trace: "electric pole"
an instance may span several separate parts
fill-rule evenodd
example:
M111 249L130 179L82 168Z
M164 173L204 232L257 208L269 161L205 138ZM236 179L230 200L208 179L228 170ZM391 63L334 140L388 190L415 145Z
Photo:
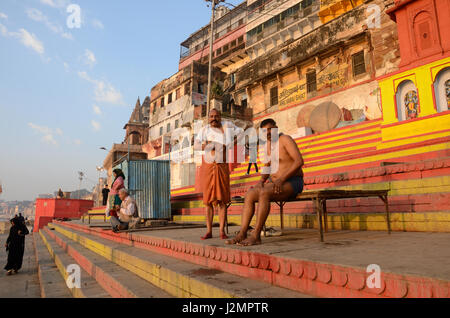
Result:
M84 175L84 173L80 171L79 173L78 171L80 183L79 184L79 188L78 199L81 199L81 186Z
M212 63L213 51L214 35L215 9L217 5L221 2L224 2L224 0L206 0L204 1L211 2L212 12L210 31L210 44L209 61L208 76L207 97L207 114L209 114L210 108L211 87L212 83Z

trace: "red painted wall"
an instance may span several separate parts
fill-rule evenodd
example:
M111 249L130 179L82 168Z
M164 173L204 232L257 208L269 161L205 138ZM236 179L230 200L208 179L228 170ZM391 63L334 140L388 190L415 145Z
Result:
M423 63L423 59L436 59L441 58L445 53L450 51L450 21L449 17L450 7L450 0L395 0L395 6L387 11L393 20L397 22L398 34L401 57L401 62L400 67L414 67L414 64Z
M89 211L94 205L94 201L90 200L59 199L36 199L36 208L34 232L36 232L40 229L48 224L54 218L79 218L85 213Z

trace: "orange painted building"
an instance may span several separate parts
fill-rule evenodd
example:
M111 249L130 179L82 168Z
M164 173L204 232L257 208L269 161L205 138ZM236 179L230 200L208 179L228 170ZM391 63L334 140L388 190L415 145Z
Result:
M450 0L396 0L393 5L381 13L384 21L391 19L396 22L401 59L400 63L389 71L370 80L375 86L381 109L381 117L324 132L297 138L296 142L305 160L305 190L320 189L390 189L389 201L393 217L393 229L399 231L450 231L450 41L449 24ZM330 214L329 229L350 229L385 230L382 202L375 199L330 200L329 208ZM172 208L176 220L204 221L204 213L201 196L195 186L172 190ZM284 210L287 215L285 227L315 227L315 217L311 214L313 210L311 203L288 203ZM233 170L231 176L232 196L243 196L249 187L259 180L259 174L245 175L248 163L241 163ZM239 223L242 206L236 205L229 208L230 222ZM267 224L279 226L278 207L274 204ZM347 12L339 13L343 19L354 10L364 11L367 1L361 1L360 7L349 7ZM295 118L294 105L277 111ZM346 91L351 94L353 88L328 94L330 99ZM260 115L254 123L275 115ZM356 83L355 87L365 83Z

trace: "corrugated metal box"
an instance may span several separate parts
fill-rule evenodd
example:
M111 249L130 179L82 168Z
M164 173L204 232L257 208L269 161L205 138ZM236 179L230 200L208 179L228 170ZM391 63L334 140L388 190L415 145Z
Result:
M136 201L138 208L140 217L146 219L171 219L170 188L170 161L146 160L136 160L138 161L123 162L119 165L115 167L122 169L126 177L125 185L128 185L129 192Z

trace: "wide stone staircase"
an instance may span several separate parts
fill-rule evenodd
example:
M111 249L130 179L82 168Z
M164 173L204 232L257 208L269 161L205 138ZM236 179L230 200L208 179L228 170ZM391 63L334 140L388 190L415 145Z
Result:
M137 243L125 239L120 242L114 241L67 227L59 223L55 224L51 223L33 235L38 266L38 272L41 285L41 296L45 298L63 298L67 297L86 298L170 298L174 297L193 298L239 298L243 297L258 298L287 298L312 297L295 291L275 286L271 284L239 276L153 252L140 248ZM79 286L70 282L75 282L73 269L79 267Z

